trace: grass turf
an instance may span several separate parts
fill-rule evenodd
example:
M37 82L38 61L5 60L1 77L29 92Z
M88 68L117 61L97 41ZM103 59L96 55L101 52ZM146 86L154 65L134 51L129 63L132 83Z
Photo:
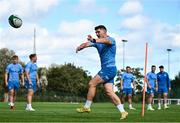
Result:
M162 110L149 111L145 111L145 117L141 118L141 104L137 104L133 105L138 109L134 111L126 110L130 113L129 114L128 118L122 121L119 120L120 116L118 110L110 103L94 103L92 107L92 112L90 113L76 113L75 109L80 106L80 104L66 103L45 102L35 102L34 101L33 106L36 110L35 112L29 112L24 110L25 104L26 103L21 102L17 102L16 105L16 109L13 111L10 110L8 105L6 104L8 103L0 103L0 122L180 122L180 106L174 105L170 105L170 109ZM156 105L155 108L157 109Z

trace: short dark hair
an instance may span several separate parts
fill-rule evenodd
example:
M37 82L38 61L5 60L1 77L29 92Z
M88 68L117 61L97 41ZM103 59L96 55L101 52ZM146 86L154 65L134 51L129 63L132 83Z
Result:
M158 67L160 68L164 68L164 66L162 65L160 66Z
M35 54L30 54L29 57L31 59L37 55Z
M126 69L131 68L130 66L126 66Z
M18 59L18 56L17 55L13 55L12 58L13 59Z
M102 29L106 30L107 32L107 28L103 25L99 25L95 27L95 30Z
M151 66L152 68L157 66L154 65Z

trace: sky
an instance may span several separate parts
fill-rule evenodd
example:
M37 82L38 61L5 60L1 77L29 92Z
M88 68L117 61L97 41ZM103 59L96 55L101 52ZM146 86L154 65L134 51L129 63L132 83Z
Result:
M172 80L176 74L180 71L180 0L0 0L0 49L5 47L14 50L21 60L27 63L29 60L28 55L33 52L33 32L36 27L36 45L38 57L38 67L48 67L53 63L60 64L69 63L73 63L77 66L80 66L89 71L91 75L95 75L100 69L100 63L98 54L96 48L91 48L85 49L77 54L75 52L76 47L80 44L87 41L86 40L87 35L90 34L96 37L94 33L94 27L101 24L105 25L108 30L108 35L115 38L117 46L116 62L118 69L122 69L123 65L123 49L122 40L124 39L129 41L125 44L125 66L137 67L144 68L145 48L146 41L148 44L148 63L147 70L150 71L151 64L156 66L163 65L165 66L165 71L168 71L168 55L166 49L171 47L172 51L170 54L170 69L169 73ZM8 17L13 14L18 15L23 21L22 27L17 29L11 27L8 23Z

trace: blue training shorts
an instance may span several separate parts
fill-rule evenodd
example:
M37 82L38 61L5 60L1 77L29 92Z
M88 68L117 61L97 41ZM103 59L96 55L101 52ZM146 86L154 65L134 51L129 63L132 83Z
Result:
M153 88L149 89L151 88L147 88L147 94L154 94L155 93L155 89Z
M158 94L161 94L168 93L168 89L164 87L165 88L158 88Z
M15 89L17 92L20 86L19 82L15 82L9 81L8 84L8 89L9 91L13 89Z
M113 83L114 85L114 77L115 77L117 72L117 68L114 66L112 67L106 67L101 69L98 73L99 76L105 81L104 84L109 83Z
M36 93L37 87L36 81L32 81L32 84L29 84L29 81L27 80L26 79L25 86L27 90L32 89L34 93L35 91Z
M132 88L123 88L123 94L128 95L130 95L131 93L131 96L133 91Z

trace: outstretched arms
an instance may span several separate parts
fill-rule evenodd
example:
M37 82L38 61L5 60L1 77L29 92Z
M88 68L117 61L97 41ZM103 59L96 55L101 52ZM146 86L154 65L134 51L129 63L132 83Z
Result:
M90 42L87 42L83 43L79 46L76 48L76 53L79 53L77 52L85 48L93 46L94 43Z
M87 40L92 42L95 43L101 43L109 45L112 45L112 41L110 40L107 39L109 38L99 38L95 39L90 35L89 34Z
M98 38L96 39L94 38L90 35L89 34L87 38L88 42L83 43L79 46L76 48L76 53L81 50L88 47L96 46L97 43L103 43L101 44L111 45L115 44L115 40L114 39L110 37L102 38Z

